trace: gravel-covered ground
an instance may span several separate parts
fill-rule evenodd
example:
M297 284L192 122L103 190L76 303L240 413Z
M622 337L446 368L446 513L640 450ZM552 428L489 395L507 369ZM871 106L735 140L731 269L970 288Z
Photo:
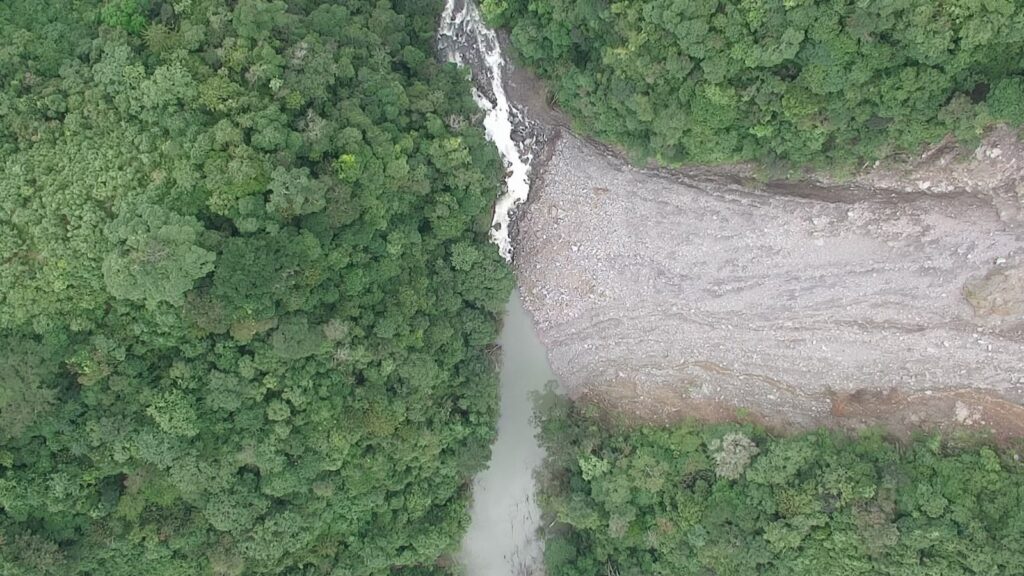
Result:
M685 416L714 405L720 414L742 406L775 422L826 423L869 397L875 411L908 412L911 419L989 425L995 403L1003 410L1024 400L1024 280L1015 139L1000 134L969 164L930 164L909 174L874 173L855 183L821 187L812 183L758 185L746 178L691 178L684 174L638 170L564 131L549 144L547 161L537 167L530 205L518 216L515 263L525 305L534 318L556 374L571 393L597 395L646 410ZM925 406L940 407L942 414L911 414Z

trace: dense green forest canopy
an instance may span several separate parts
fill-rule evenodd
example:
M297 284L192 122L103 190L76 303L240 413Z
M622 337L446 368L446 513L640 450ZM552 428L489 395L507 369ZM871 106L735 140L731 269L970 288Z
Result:
M551 81L557 100L585 130L626 147L639 158L652 157L664 162L718 162L761 160L846 166L903 151L913 151L950 133L967 142L976 141L985 127L995 122L1024 123L1024 2L1010 0L482 0L485 13L493 23L511 28L512 41L524 60Z
M467 481L486 461L496 416L495 374L488 350L512 281L495 248L487 244L488 209L501 176L500 161L474 123L476 110L462 72L436 63L431 50L440 0L5 0L0 3L0 374L0 574L7 576L369 575L433 574L437 558L453 548L467 522Z
M787 438L774 438L750 426L613 427L584 407L572 407L565 401L547 397L542 420L542 441L549 453L541 503L550 520L557 520L545 551L550 576L588 576L611 574L622 576L1024 576L1024 465L1018 452L1001 452L972 441L943 442L936 436L899 447L875 433L852 438L824 431Z

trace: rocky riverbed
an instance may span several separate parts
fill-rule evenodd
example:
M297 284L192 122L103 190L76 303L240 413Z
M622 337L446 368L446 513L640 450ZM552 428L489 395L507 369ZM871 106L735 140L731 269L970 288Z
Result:
M824 185L816 181L758 184L748 179L636 169L564 130L550 145L548 160L538 170L530 206L520 217L515 239L517 271L525 305L533 315L556 374L569 391L630 408L647 417L729 417L740 407L761 415L770 423L827 424L854 414L856 423L894 426L950 422L1004 426L999 414L1024 400L1024 272L1019 257L1024 246L1014 174L968 189L969 165L950 164L962 180L947 186L936 166L928 168L935 183L912 191L871 185L885 177L880 172L849 183ZM986 175L988 155L973 168Z

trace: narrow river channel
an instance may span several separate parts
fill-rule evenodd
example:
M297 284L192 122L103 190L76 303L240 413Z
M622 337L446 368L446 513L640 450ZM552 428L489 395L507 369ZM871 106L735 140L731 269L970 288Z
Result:
M524 308L517 290L508 303L499 342L502 349L502 366L500 376L500 413L497 438L489 465L474 481L471 522L459 555L468 576L536 576L542 574L543 543L538 537L541 515L535 499L534 474L545 454L536 441L531 393L542 390L553 377L544 348L535 334L531 318ZM505 260L513 260L513 248L509 232L513 210L527 200L530 188L530 165L533 158L533 142L525 116L509 101L504 80L508 65L496 33L485 25L473 0L447 0L438 28L438 47L442 57L464 67L473 81L473 97L484 114L483 125L488 138L494 143L504 162L507 171L504 192L496 199L491 237Z
M540 514L535 500L533 474L543 457L543 451L535 439L530 393L543 389L546 383L554 379L548 364L545 350L536 337L530 316L524 309L517 290L508 302L503 328L499 340L503 353L500 390L501 398L497 440L492 449L492 458L488 469L479 475L474 482L471 526L463 542L461 557L469 576L528 576L541 573L542 544L535 535L540 523Z

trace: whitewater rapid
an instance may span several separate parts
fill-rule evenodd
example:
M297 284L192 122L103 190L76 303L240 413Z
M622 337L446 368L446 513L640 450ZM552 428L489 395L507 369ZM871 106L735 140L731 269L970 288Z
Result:
M483 122L487 137L495 144L506 167L505 191L496 201L490 234L491 240L497 245L502 256L508 261L512 260L513 250L510 234L510 225L514 210L528 199L530 187L530 167L532 156L529 143L518 143L514 137L517 124L522 123L522 115L510 102L504 86L505 59L496 33L485 25L479 10L473 1L447 0L438 32L438 44L443 56L449 61L466 67L473 76L473 98L485 115Z

